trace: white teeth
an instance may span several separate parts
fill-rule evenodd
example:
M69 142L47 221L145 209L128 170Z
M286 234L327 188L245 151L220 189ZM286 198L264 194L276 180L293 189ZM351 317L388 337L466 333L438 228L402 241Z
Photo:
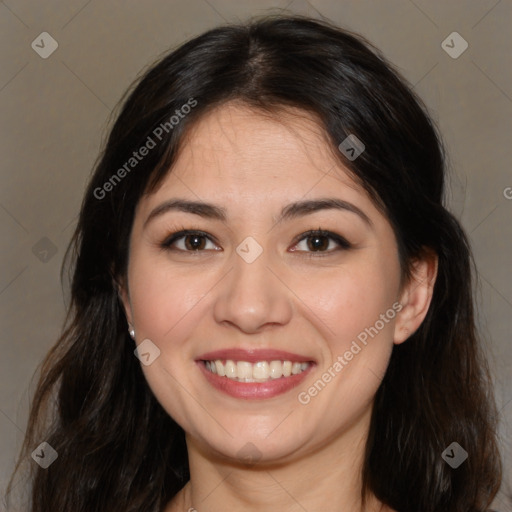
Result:
M283 364L279 361L272 361L270 364L270 377L274 379L279 378L282 376Z
M301 363L295 362L294 362L292 366L292 374L297 374L301 372Z
M224 366L221 361L217 361L219 360L215 361L215 365L217 372L218 375L221 376L225 376L225 371Z
M253 365L252 376L255 379L268 379L270 374L270 369L269 365L270 364L265 361L261 361L263 362L258 362Z
M237 378L237 365L231 360L227 360L225 366L224 364L225 371L225 375L229 378Z
M224 364L220 359L213 361L206 361L205 365L208 370L220 376L243 382L264 382L269 380L298 374L306 370L311 364L307 362L296 362L275 360L269 361L260 361L253 363L242 361L227 360Z
M237 364L237 377L240 379L249 379L253 377L253 375L252 364L248 362L242 361L238 361Z

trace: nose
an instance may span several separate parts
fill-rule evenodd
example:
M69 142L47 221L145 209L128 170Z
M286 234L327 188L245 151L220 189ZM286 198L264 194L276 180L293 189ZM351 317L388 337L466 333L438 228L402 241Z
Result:
M214 307L214 318L220 324L232 326L247 334L260 332L272 326L285 325L290 321L292 314L292 293L280 277L277 269L271 267L264 251L255 261L249 263L237 254L233 254L234 266L221 282Z

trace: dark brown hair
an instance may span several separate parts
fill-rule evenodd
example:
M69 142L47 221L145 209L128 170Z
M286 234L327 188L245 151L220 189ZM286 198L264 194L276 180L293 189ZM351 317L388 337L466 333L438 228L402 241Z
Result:
M171 168L185 133L211 109L233 99L269 113L291 106L316 115L339 158L391 222L397 239L403 275L409 279L411 264L428 250L435 251L440 261L430 309L421 327L404 343L394 347L388 370L376 395L363 470L363 496L370 492L399 512L482 512L488 508L500 485L500 461L496 439L496 414L488 371L476 334L472 290L473 265L467 239L457 220L444 206L445 166L442 146L436 130L421 102L382 55L361 37L326 23L299 17L276 16L210 30L168 54L143 75L124 102L86 192L77 228L68 253L74 266L70 308L63 333L42 364L40 380L32 404L26 438L16 471L41 441L47 441L60 455L46 471L32 464L31 512L65 511L159 512L189 479L184 432L159 405L146 382L128 336L117 285L126 274L129 240L135 208L143 194L154 190ZM127 174L113 183L112 178L155 131L184 105L197 102L179 122L163 132L155 147ZM336 147L350 134L356 135L367 146L358 158L350 162ZM470 454L466 462L454 470L440 455L455 440Z

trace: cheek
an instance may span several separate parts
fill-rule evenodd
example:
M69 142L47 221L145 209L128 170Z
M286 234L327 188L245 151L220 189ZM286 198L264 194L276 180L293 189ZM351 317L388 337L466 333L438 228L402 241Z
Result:
M129 273L130 291L134 323L139 335L164 342L171 337L177 339L176 332L189 322L202 298L210 287L208 278L192 273L171 271L162 264L153 264L140 258L134 257Z
M211 286L206 276L198 276L192 273L171 271L167 265L133 254L130 262L129 273L130 293L134 324L136 328L138 344L148 338L160 349L160 355L148 366L141 365L148 384L157 400L172 418L181 425L190 425L190 418L200 414L194 411L194 404L201 402L200 397L191 401L189 393L196 394L191 386L187 384L188 393L183 393L183 384L194 366L187 342L191 333L205 312L203 298Z
M390 308L396 299L397 276L395 268L387 268L375 261L367 260L357 264L334 270L318 279L309 281L301 294L307 298L307 305L321 321L326 338L330 339L332 348L340 350L366 328L373 326L386 311ZM378 327L384 332L391 330L392 322L386 322L384 328L379 321Z
M309 301L306 306L322 321L316 321L316 325L326 342L324 355L316 379L311 386L300 390L299 402L315 408L325 420L325 431L335 428L364 411L372 401L386 370L393 347L393 329L396 312L392 307L396 300L396 289L398 281L398 265L382 265L377 257L333 271L331 276L310 282L308 288ZM333 404L343 404L343 407L333 407Z

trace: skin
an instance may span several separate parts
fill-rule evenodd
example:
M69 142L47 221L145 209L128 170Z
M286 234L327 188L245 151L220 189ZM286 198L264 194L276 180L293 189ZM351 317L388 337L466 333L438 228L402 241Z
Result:
M404 342L419 326L427 313L437 269L435 257L416 262L413 279L400 288L400 269L396 241L391 225L335 157L320 126L307 114L290 110L273 117L230 102L209 113L190 131L174 166L155 193L143 197L137 206L131 238L127 282L122 284L121 293L128 321L135 327L137 345L148 337L162 352L150 366L141 366L153 393L171 417L185 429L192 479L168 505L165 512L196 508L198 512L234 510L259 511L263 510L333 512L362 510L360 473L374 397L386 370L393 345ZM228 396L210 386L194 360L208 351L232 347L281 349L306 356L317 363L300 387L266 400L244 400ZM366 328L373 325L397 301L403 307L314 398L302 405L296 395L308 390ZM280 210L291 202L329 197L348 201L366 214L372 225L348 210L325 209L276 223ZM145 223L154 208L173 197L212 203L226 210L226 221L205 218L190 212L169 211ZM198 229L211 235L212 240L200 239L202 250L190 250L190 238L176 240L173 250L160 247L169 235L182 229ZM320 227L346 238L352 247L346 250L329 238L321 238L321 251L301 234ZM247 236L253 237L264 251L254 262L248 264L235 250ZM249 443L259 462L246 466L238 452ZM390 510L370 495L366 511Z

